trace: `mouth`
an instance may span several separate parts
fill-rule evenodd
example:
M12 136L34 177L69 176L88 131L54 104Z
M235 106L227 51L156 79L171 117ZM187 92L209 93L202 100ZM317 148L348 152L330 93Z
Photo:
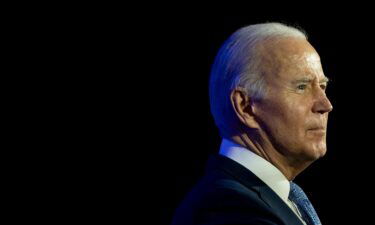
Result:
M321 126L317 127L310 128L307 130L317 131L321 130L325 131L327 129L325 128L326 127Z
M318 122L312 123L306 127L309 128L306 130L326 130L327 127L325 123L322 121L323 122Z
M317 126L319 127L315 127L308 129L308 132L313 134L315 135L324 136L326 133L326 128L322 126Z

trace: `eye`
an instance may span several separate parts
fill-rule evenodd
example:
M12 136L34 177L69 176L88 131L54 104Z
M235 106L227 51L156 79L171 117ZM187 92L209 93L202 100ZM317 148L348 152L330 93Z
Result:
M304 90L308 87L307 86L306 84L301 84L297 86L297 89L300 90Z
M321 84L320 86L322 90L326 90L327 86L326 84Z

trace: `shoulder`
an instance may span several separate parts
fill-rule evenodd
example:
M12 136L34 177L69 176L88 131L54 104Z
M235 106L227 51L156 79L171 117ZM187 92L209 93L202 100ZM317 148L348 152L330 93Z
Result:
M220 222L227 221L229 222L227 224L245 224L244 221L250 221L254 222L259 220L270 221L278 221L277 217L273 214L268 205L263 202L256 190L248 187L236 180L223 177L216 179L206 178L196 185L184 200L176 212L174 220L176 224L225 224ZM274 224L272 223L259 223L262 224Z

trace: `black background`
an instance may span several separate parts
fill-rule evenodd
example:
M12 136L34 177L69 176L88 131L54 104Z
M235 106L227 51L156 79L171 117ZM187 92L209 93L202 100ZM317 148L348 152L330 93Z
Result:
M55 220L70 220L71 216L78 216L82 220L122 221L126 224L169 224L177 206L203 173L208 154L216 153L220 144L220 138L209 111L208 90L208 80L211 64L221 44L237 29L250 24L275 21L301 27L308 33L309 39L320 55L325 73L332 81L326 92L334 107L330 115L328 131L328 151L326 156L312 165L296 179L308 194L324 224L368 224L372 215L373 145L373 68L374 64L373 29L371 13L359 11L334 15L334 9L329 16L322 17L320 11L293 16L286 14L278 16L266 10L254 14L255 7L250 13L215 14L202 11L198 14L187 9L182 14L175 10L149 10L153 13L113 7L107 10L98 5L92 9L85 6L75 10L62 10L57 13L51 9L42 14L32 12L29 18L21 19L19 25L12 28L20 33L12 33L15 43L12 54L23 59L13 66L17 86L21 91L14 91L16 109L13 129L25 136L14 141L17 157L22 159L23 166L16 169L22 178L17 190L21 199L31 198L26 208L39 210L33 217L52 215ZM35 208L34 203L42 204L42 208Z
M243 16L217 15L204 17L194 20L187 18L173 17L155 24L156 39L152 34L152 51L150 60L153 67L151 82L147 85L153 93L142 104L150 103L145 120L150 120L147 139L151 138L152 142L145 144L149 147L139 149L148 157L148 151L152 151L149 165L154 168L144 174L149 189L146 194L155 197L147 203L146 211L158 212L162 224L168 224L171 220L175 208L187 192L203 173L204 165L209 154L217 152L220 142L220 138L210 115L208 99L208 77L211 64L219 47L228 36L240 27L254 23L278 21L303 28L309 34L309 40L320 54L325 74L332 80L327 93L334 107L330 115L328 137L328 153L324 158L316 162L296 179L308 194L324 224L365 224L369 219L370 207L365 206L372 198L372 129L373 119L372 94L372 71L373 57L368 53L372 51L372 38L367 28L370 22L357 18L339 17L321 18L305 16L298 17L286 16ZM165 30L160 31L160 23Z

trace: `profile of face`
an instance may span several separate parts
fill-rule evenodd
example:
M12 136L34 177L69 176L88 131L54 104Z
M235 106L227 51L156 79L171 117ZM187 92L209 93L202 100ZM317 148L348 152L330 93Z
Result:
M259 47L262 57L262 66L267 86L267 93L262 100L257 101L253 105L253 110L260 128L261 132L280 153L290 159L308 161L313 161L325 155L326 151L326 138L328 115L333 108L325 92L328 80L324 75L319 56L315 49L310 45L308 41L301 39L288 39L286 38L275 41L270 40Z

